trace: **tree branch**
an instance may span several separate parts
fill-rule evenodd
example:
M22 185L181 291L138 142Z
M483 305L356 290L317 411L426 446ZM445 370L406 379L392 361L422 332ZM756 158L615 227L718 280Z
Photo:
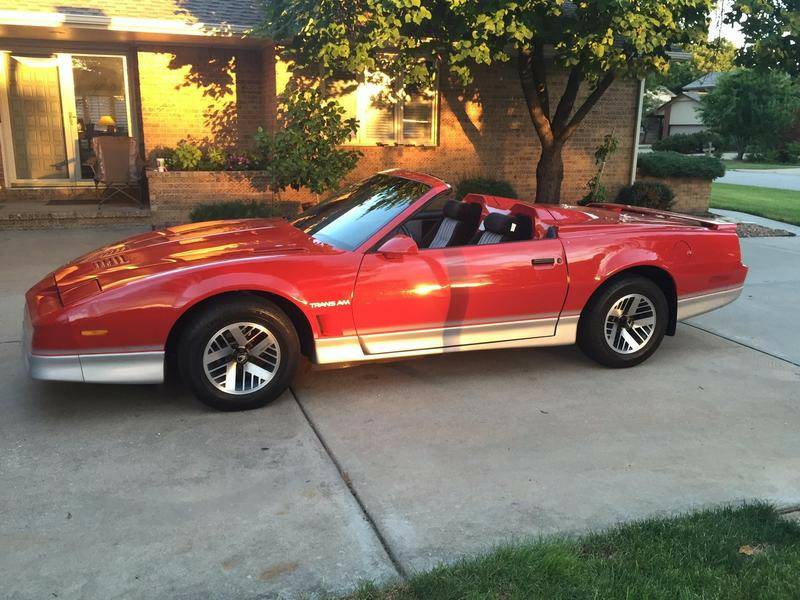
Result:
M541 99L539 94L535 88L535 81L533 76L532 59L530 53L521 49L518 52L518 73L522 89L526 102L529 114L543 147L552 145L554 138L549 119L545 113L541 103Z
M539 41L534 41L534 51L531 64L531 71L535 88L545 117L550 121L549 89L547 82L547 73L544 61L544 50L543 43Z
M583 120L596 104L607 90L614 80L616 75L614 71L610 71L603 76L594 89L575 113L569 122L560 133L559 139L565 141L570 137L579 126Z
M580 65L576 65L571 71L563 94L556 109L555 115L552 121L552 127L555 135L559 136L566 125L574 107L577 96L580 89L583 78L583 70Z

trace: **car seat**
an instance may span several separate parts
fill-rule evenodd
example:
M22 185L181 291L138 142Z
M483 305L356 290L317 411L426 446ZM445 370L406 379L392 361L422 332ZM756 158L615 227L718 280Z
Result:
M482 211L481 204L449 200L443 208L444 217L437 229L432 229L423 241L422 248L440 248L467 244L474 234L480 222Z

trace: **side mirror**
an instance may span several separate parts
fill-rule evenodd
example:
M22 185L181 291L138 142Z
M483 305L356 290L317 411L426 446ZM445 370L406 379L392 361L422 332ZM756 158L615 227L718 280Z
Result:
M387 259L399 259L406 255L414 255L418 254L419 249L414 239L409 236L402 234L398 234L387 241L378 248L377 252L382 255Z

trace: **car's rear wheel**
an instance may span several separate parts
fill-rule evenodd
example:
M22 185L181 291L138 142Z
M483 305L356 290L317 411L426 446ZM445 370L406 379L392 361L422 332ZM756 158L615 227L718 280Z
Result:
M666 298L660 287L650 280L642 277L630 276L614 281L603 289L592 298L581 316L578 334L578 344L588 356L601 364L614 368L630 367L641 363L655 352L665 335L669 312Z
M247 410L261 407L275 399L286 389L297 367L300 346L297 334L290 320L282 310L273 303L257 298L238 298L220 301L197 315L186 328L180 340L178 363L182 376L198 399L215 409L228 411Z

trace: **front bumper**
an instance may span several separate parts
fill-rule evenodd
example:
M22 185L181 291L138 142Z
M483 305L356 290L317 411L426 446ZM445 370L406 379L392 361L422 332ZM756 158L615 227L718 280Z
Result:
M33 379L72 382L134 384L156 384L164 381L165 352L161 351L146 351L87 354L34 354L31 347L33 329L29 313L26 307L23 323L23 357L29 374Z

